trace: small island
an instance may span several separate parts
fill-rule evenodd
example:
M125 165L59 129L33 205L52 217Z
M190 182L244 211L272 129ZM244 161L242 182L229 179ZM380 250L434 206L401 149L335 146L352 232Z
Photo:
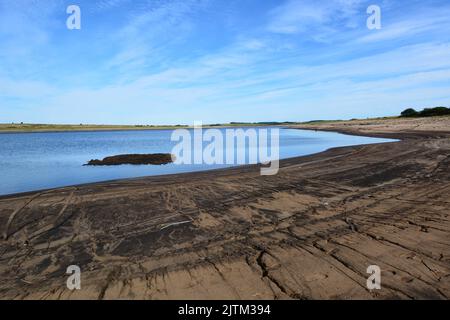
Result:
M119 155L107 157L102 160L95 159L88 162L85 166L112 166L128 164L135 165L163 165L168 164L174 162L175 156L171 154L161 153L156 154L129 154Z

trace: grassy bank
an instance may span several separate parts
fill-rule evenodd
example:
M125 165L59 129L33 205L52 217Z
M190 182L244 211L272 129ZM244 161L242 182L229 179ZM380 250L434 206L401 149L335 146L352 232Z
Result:
M72 125L40 124L0 124L0 132L44 132L85 131L91 131L132 130L154 130L169 129L182 128L187 126L158 126L136 125Z
M190 127L186 125L86 125L82 124L78 125L72 125L40 124L15 124L0 124L0 133L30 132L55 132L78 131L113 131L136 130L170 130ZM236 123L222 124L206 124L202 127L218 128L248 126L258 126L279 125L296 124L294 123L278 123L274 122L248 123L242 123L234 122Z
M99 125L81 124L77 125L51 124L41 124L12 123L8 124L0 124L0 133L29 132L54 132L77 131L110 131L133 130L170 130L184 128L188 128L191 126L185 125ZM204 124L203 128L216 128L239 127L264 126L284 126L307 125L323 125L335 123L340 123L344 122L349 123L355 123L363 121L370 121L375 120L380 121L387 120L411 120L418 119L418 117L387 117L360 119L342 120L315 120L303 122L234 122L223 124ZM450 116L440 116L438 117L429 117L438 119L450 117Z

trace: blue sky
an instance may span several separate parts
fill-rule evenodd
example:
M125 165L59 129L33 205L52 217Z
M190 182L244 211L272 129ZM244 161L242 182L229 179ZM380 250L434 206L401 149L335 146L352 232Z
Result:
M238 121L298 121L316 119L336 119L396 115L407 107L419 108L438 105L450 106L450 1L348 0L311 1L305 0L80 0L0 0L0 122L130 124L173 124L200 121L207 123ZM81 30L67 30L66 25L66 7L72 3L81 7ZM382 29L370 30L366 27L367 7L372 4L380 5L382 12Z

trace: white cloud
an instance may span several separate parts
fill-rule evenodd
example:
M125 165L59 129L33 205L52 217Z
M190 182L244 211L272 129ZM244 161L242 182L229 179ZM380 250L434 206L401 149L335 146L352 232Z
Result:
M30 99L34 100L45 99L57 93L58 92L55 88L48 84L43 82L35 81L18 80L15 81L10 79L4 78L0 78L0 98Z
M121 115L142 120L162 122L162 118L170 119L169 114L183 114L182 118L187 120L200 114L205 122L214 121L214 117L239 116L236 111L240 108L245 108L247 114L253 110L259 110L255 117L267 116L274 111L269 108L274 108L283 114L288 114L300 116L307 114L313 115L320 107L322 113L332 107L344 114L358 113L362 115L382 110L388 114L394 114L400 109L417 101L435 101L444 104L449 101L445 92L450 92L450 45L429 44L425 45L403 47L384 53L332 64L309 66L288 66L265 73L253 73L252 63L258 60L257 53L249 51L244 58L248 61L239 68L228 65L226 57L211 57L199 59L188 66L168 70L149 76L145 76L125 85L115 85L96 90L75 90L48 100L48 106L42 108L42 114L49 116L63 110L68 119L73 116L79 122L84 122L80 114L89 114L90 121L105 122L109 114ZM214 110L214 115L208 114Z
M162 52L172 44L183 40L192 29L190 15L204 9L208 1L204 0L197 1L193 0L171 0L162 2L148 1L143 7L131 14L126 25L112 35L109 41L119 45L119 50L107 63L107 67L118 67L126 71L137 69L142 67L160 62L163 56Z
M301 0L290 0L271 11L270 22L268 26L268 30L275 33L287 34L310 33L314 30L314 35L319 36L316 31L328 32L332 32L334 23L344 20L346 25L350 25L348 21L354 16L362 1L358 0L337 0L323 1Z

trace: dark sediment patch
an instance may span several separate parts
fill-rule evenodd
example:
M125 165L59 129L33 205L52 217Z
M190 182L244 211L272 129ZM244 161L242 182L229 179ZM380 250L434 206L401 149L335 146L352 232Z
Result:
M94 159L96 160L91 160L85 165L90 166L111 166L127 164L136 165L163 165L167 164L172 163L175 158L172 154L126 154L108 157L107 157L102 160Z

